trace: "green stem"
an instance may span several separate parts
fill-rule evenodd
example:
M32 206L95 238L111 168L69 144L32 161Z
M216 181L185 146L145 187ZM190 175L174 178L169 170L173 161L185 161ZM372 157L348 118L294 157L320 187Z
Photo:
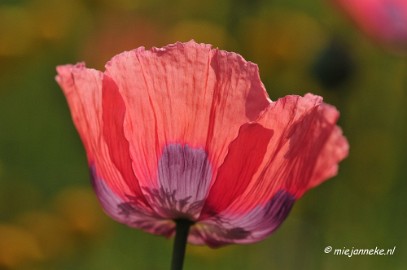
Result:
M177 219L179 220L175 220L176 224L176 233L173 248L173 253L172 257L171 270L182 270L183 268L184 257L185 253L187 240L190 226L193 224L191 221L184 219Z

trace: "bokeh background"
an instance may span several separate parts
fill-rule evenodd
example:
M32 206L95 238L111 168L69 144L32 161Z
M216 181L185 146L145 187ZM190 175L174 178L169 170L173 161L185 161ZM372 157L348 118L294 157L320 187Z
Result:
M341 164L338 176L306 194L294 207L292 213L278 231L266 240L256 244L230 246L214 250L204 247L188 246L185 269L406 269L407 263L407 188L407 58L371 41L339 10L327 0L262 0L208 0L202 1L166 0L1 0L0 5L0 269L76 270L169 269L172 241L128 228L111 220L104 215L91 189L84 151L72 123L66 102L54 79L56 65L86 61L87 66L102 69L105 62L117 53L141 46L149 48L192 39L236 52L259 65L262 79L273 100L285 95L312 92L323 96L326 102L333 104L341 111L340 124L351 145L350 156ZM337 248L397 248L392 256L338 256L323 253L326 246Z

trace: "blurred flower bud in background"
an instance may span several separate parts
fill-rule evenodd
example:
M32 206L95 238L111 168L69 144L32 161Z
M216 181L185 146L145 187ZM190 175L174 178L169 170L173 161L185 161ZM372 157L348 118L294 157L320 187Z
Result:
M311 71L313 76L324 89L331 90L337 89L342 86L346 84L351 79L353 74L355 71L355 62L351 53L350 49L343 41L334 38L317 54L311 67Z

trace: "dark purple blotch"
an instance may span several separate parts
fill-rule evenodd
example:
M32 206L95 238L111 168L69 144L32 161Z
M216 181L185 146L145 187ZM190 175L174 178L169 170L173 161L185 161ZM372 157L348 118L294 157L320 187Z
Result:
M212 169L205 150L201 148L193 148L188 145L174 144L170 144L164 148L160 159L158 163L158 177L159 189L143 189L144 193L149 199L160 205L157 210L161 213L173 219L180 218L188 218L194 221L198 216L206 198L212 176Z

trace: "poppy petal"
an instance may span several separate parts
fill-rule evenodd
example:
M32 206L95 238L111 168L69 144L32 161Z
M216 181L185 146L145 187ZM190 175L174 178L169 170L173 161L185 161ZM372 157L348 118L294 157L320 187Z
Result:
M200 222L196 225L192 227L189 239L190 242L196 244L206 244L212 247L219 247L226 244L237 243L244 244L256 242L262 240L278 228L288 215L296 199L290 194L284 191L279 191L264 205L259 205L250 211L244 214L234 214L226 212Z
M239 134L235 140L230 145L229 150L224 162L220 168L216 179L205 202L200 219L205 219L209 216L212 216L223 211L237 198L245 191L254 175L258 170L264 158L270 140L274 132L256 123L242 125L240 129Z
M284 190L298 199L309 189L319 184L337 173L338 163L348 155L348 144L340 129L336 124L339 114L335 108L322 102L322 97L308 94L303 97L297 96L287 96L270 105L258 121L258 124L275 131L270 141L262 164L243 194L232 203L226 211L241 213L245 212L259 204L263 204L268 201L280 190Z
M56 80L61 87L67 99L73 120L85 147L86 152L89 160L94 160L95 149L97 144L96 139L100 133L99 117L98 112L98 107L101 103L101 99L99 93L101 94L103 73L92 69L87 69L83 63L78 63L80 64L72 65L58 66Z
M94 167L91 166L91 177L93 186L99 200L106 214L115 220L131 227L141 229L154 234L167 236L168 237L174 233L175 227L175 223L170 220L163 219L150 209L144 207L140 207L139 198L129 196L125 199L118 196L109 188L105 181L99 177Z
M136 194L140 195L140 199L145 203L147 203L142 195L138 180L135 176L132 167L132 161L130 155L129 143L124 134L123 123L126 110L122 97L119 93L116 85L112 79L105 75L103 79L102 102L103 137L107 145L111 159L111 160L121 174L128 187Z
M130 186L124 181L122 173L121 168L115 167L119 164L116 160L115 152L110 150L108 144L105 140L103 135L102 96L102 89L103 73L92 69L87 69L84 64L78 64L76 65L67 65L57 67L58 76L55 78L63 90L69 104L73 120L85 147L88 159L89 165L94 167L98 172L100 176L108 182L109 187L119 196L123 198L129 195L133 196L142 197L141 192L132 186ZM143 207L149 207L142 203Z
M271 157L268 162L263 173L263 178L273 179L274 184L278 189L278 184L298 199L309 189L337 174L338 163L348 155L349 147L348 143L341 130L336 124L339 118L339 113L334 106L323 103L322 97L310 94L308 94L303 97L297 96L288 96L279 100L267 109L259 123L269 128L274 127L275 135L270 142L267 155Z
M159 192L163 187L159 179L159 163L169 145L187 145L194 149L205 149L212 169L212 180L216 177L217 170L225 158L229 144L237 135L241 125L256 119L269 103L266 92L259 78L257 66L244 60L240 55L215 49L211 49L210 45L198 44L192 41L187 43L178 43L158 49L146 50L142 48L120 54L113 58L106 66L106 74L114 80L127 109L124 120L124 133L130 144L130 153L134 172L144 193L149 198L147 189ZM197 181L189 184L196 185Z

